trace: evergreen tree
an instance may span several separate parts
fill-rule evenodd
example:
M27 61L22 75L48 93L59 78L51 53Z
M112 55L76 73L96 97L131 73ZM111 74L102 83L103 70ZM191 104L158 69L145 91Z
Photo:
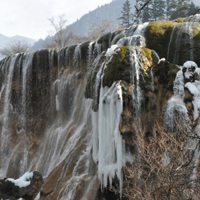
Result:
M164 19L165 17L165 9L166 5L164 0L152 0L151 16L154 20L158 20L159 18Z
M124 4L123 5L122 12L121 10L122 16L119 18L117 19L122 20L122 24L120 25L123 25L127 27L128 27L132 24L133 18L133 14L131 12L131 5L129 0L126 0Z
M167 19L171 19L171 16L175 14L176 13L177 3L179 1L175 0L167 0L166 3L166 15Z
M189 10L187 14L187 16L188 16L195 14L199 9L200 11L200 7L195 5L192 1L189 7Z
M140 13L138 13L139 6L140 0L136 0L135 5L135 11L133 15L133 23L139 24L140 20Z
M187 16L190 9L191 1L192 0L176 0L175 3L173 11L172 10L170 19L174 19L182 17L186 17Z
M166 10L165 15L166 13L166 19L169 19L170 17L170 6L171 0L166 0Z
M146 22L150 21L151 17L150 10L151 12L150 8L151 6L151 2L147 4L144 8L142 12L142 21L143 23ZM143 3L147 2L145 1L147 0L143 0Z
M134 17L137 18L135 21L140 22L147 22L149 21L151 17L150 12L150 5L151 1L147 4L145 5L145 3L148 1L146 0L136 0L136 8L138 9L136 9ZM146 6L144 7L143 7L144 5ZM139 9L139 13L138 11Z

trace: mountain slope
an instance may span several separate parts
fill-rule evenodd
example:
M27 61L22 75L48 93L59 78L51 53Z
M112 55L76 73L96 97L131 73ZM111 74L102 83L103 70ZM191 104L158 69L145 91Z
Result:
M0 42L1 40L0 44L0 48L1 48L7 45L13 41L22 41L22 42L24 41L31 45L32 46L36 41L36 40L26 37L17 35L12 37L8 37L4 35L0 34Z
M116 24L118 24L121 22L117 19L121 16L122 7L123 7L124 0L115 0L108 4L106 4L92 11L85 15L70 26L73 30L75 34L80 35L87 35L88 29L93 25L91 24L99 22L104 19L109 19L115 21ZM136 1L131 1L132 11L133 13L134 9L134 2Z
M111 3L103 5L88 13L84 15L78 20L72 24L67 27L68 28L72 29L75 35L82 36L86 36L89 30L93 25L94 23L98 24L98 22L100 22L105 19L108 19L113 21L114 25L117 28L119 26L120 22L118 19L121 15L122 8L123 6L124 0L113 0ZM32 50L37 50L41 48L42 48L42 40L37 41L31 49ZM131 0L133 1L130 1L132 9L132 12L134 12L134 6L135 0ZM46 37L45 41L47 39Z

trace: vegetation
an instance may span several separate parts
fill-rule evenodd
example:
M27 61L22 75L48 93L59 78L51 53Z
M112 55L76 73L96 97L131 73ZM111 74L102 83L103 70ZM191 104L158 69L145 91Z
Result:
M199 174L197 171L197 165L195 158L197 155L200 138L194 134L192 130L177 123L175 132L170 132L158 122L156 122L151 132L143 130L138 127L135 130L135 136L134 143L136 147L135 152L136 156L134 162L129 164L124 168L125 174L123 195L129 199L140 200L173 200L200 199L199 189L200 185L199 178ZM118 189L117 187L112 187L111 190L117 193Z
M89 30L87 34L88 40L94 40L107 33L113 31L115 27L114 22L113 20L105 19L104 20L98 21L95 22Z
M126 27L128 27L132 24L133 18L133 14L131 12L131 5L129 0L126 0L124 4L123 5L122 12L121 10L122 16L117 19L121 20L122 20L121 26L122 25Z
M6 57L14 55L18 53L22 53L23 51L23 53L28 52L29 48L30 48L30 46L27 42L23 41L13 41L9 43L6 46L6 47L1 48L0 51L1 56Z
M147 22L148 21L164 19L172 20L177 18L186 17L190 15L194 14L199 11L200 8L194 4L192 0L136 0L135 11L135 15L134 13L135 18L139 19L135 21Z
M67 21L64 15L61 15L60 14L58 23L56 23L54 17L50 18L49 19L50 23L52 27L52 29L49 33L48 38L49 36L49 40L47 39L48 42L44 42L44 47L47 48L61 48L67 45L69 42L73 37L73 33L70 29L66 28L66 25Z

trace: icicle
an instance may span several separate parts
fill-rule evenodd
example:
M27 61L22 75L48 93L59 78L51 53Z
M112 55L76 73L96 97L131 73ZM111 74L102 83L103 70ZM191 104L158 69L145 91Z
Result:
M101 180L102 187L107 187L107 182L109 178L110 185L112 185L112 180L116 174L119 180L120 184L120 192L122 192L122 171L123 161L122 157L123 149L123 145L122 138L119 131L119 123L123 107L121 87L119 83L115 83L109 88L105 88L101 87L100 92L100 97L98 119L98 129L99 143L98 162L99 160L98 169L98 175L100 182Z
M95 85L96 95L98 96L97 92L99 92L98 88L101 83L99 98L99 107L98 112L92 112L93 136L93 158L95 162L98 162L98 177L101 183L102 188L107 187L108 185L108 179L111 186L112 184L112 180L116 175L119 181L120 185L120 191L122 194L122 167L124 163L123 159L124 145L119 129L119 123L121 118L121 114L123 109L122 90L121 89L120 82L114 82L110 88L106 87L103 87L102 83L103 77L103 69L106 68L106 63L110 60L112 56L115 52L116 46L112 46L106 53L107 61L102 64L96 76L96 81Z

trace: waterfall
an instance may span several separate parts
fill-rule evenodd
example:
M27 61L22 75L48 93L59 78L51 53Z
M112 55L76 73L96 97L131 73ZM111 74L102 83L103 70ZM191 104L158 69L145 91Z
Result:
M88 59L87 63L89 63L86 65L90 65L91 61L92 61L93 51L92 47L93 47L94 42L90 42L88 49Z
M145 46L145 39L144 34L147 27L149 23L147 22L142 24L136 25L134 25L128 28L127 30L123 31L114 37L114 38L111 43L111 45L117 44L119 46Z
M26 125L26 109L27 95L26 90L27 92L27 80L28 76L31 76L27 73L29 73L29 70L31 70L31 67L33 59L34 53L29 53L31 54L27 54L22 64L22 75L23 73L22 82L22 103L23 109L22 114L23 112L22 121L22 126L18 132L19 133L23 132Z
M179 60L180 54L184 54L186 55L188 60L194 60L193 53L194 48L194 44L193 37L194 37L193 32L193 28L192 30L193 23L189 22L185 22L178 26L176 26L180 28L180 29L177 35L176 42L175 50L175 54L174 58L173 63L177 63ZM187 33L187 37L184 36L185 33ZM180 46L184 44L186 45L184 46ZM189 56L188 54L189 52Z
M137 53L136 54L136 49L134 49L132 57L132 68L131 81L133 89L132 93L133 103L134 101L137 103L133 104L136 106L136 118L137 118L139 122L140 120L140 112L141 104L140 100L141 96L141 91L140 87L139 82L140 65ZM135 80L134 81L134 76L137 79Z
M167 60L169 60L170 47L171 47L172 40L174 36L174 34L175 30L177 26L176 24L173 28L170 38L169 44L168 45L167 56Z
M184 19L183 18L183 22L200 22L200 14L194 14L196 15L192 15Z
M11 96L10 92L12 84L13 78L14 69L15 63L18 57L18 55L14 55L16 56L12 57L10 63L8 59L7 63L4 66L7 73L6 87L5 89L4 106L3 113L1 116L1 121L3 125L2 124L1 139L1 176L5 175L7 172L8 167L8 163L9 161L7 157L9 156L9 129L9 119L10 101ZM1 178L3 178L2 176Z

